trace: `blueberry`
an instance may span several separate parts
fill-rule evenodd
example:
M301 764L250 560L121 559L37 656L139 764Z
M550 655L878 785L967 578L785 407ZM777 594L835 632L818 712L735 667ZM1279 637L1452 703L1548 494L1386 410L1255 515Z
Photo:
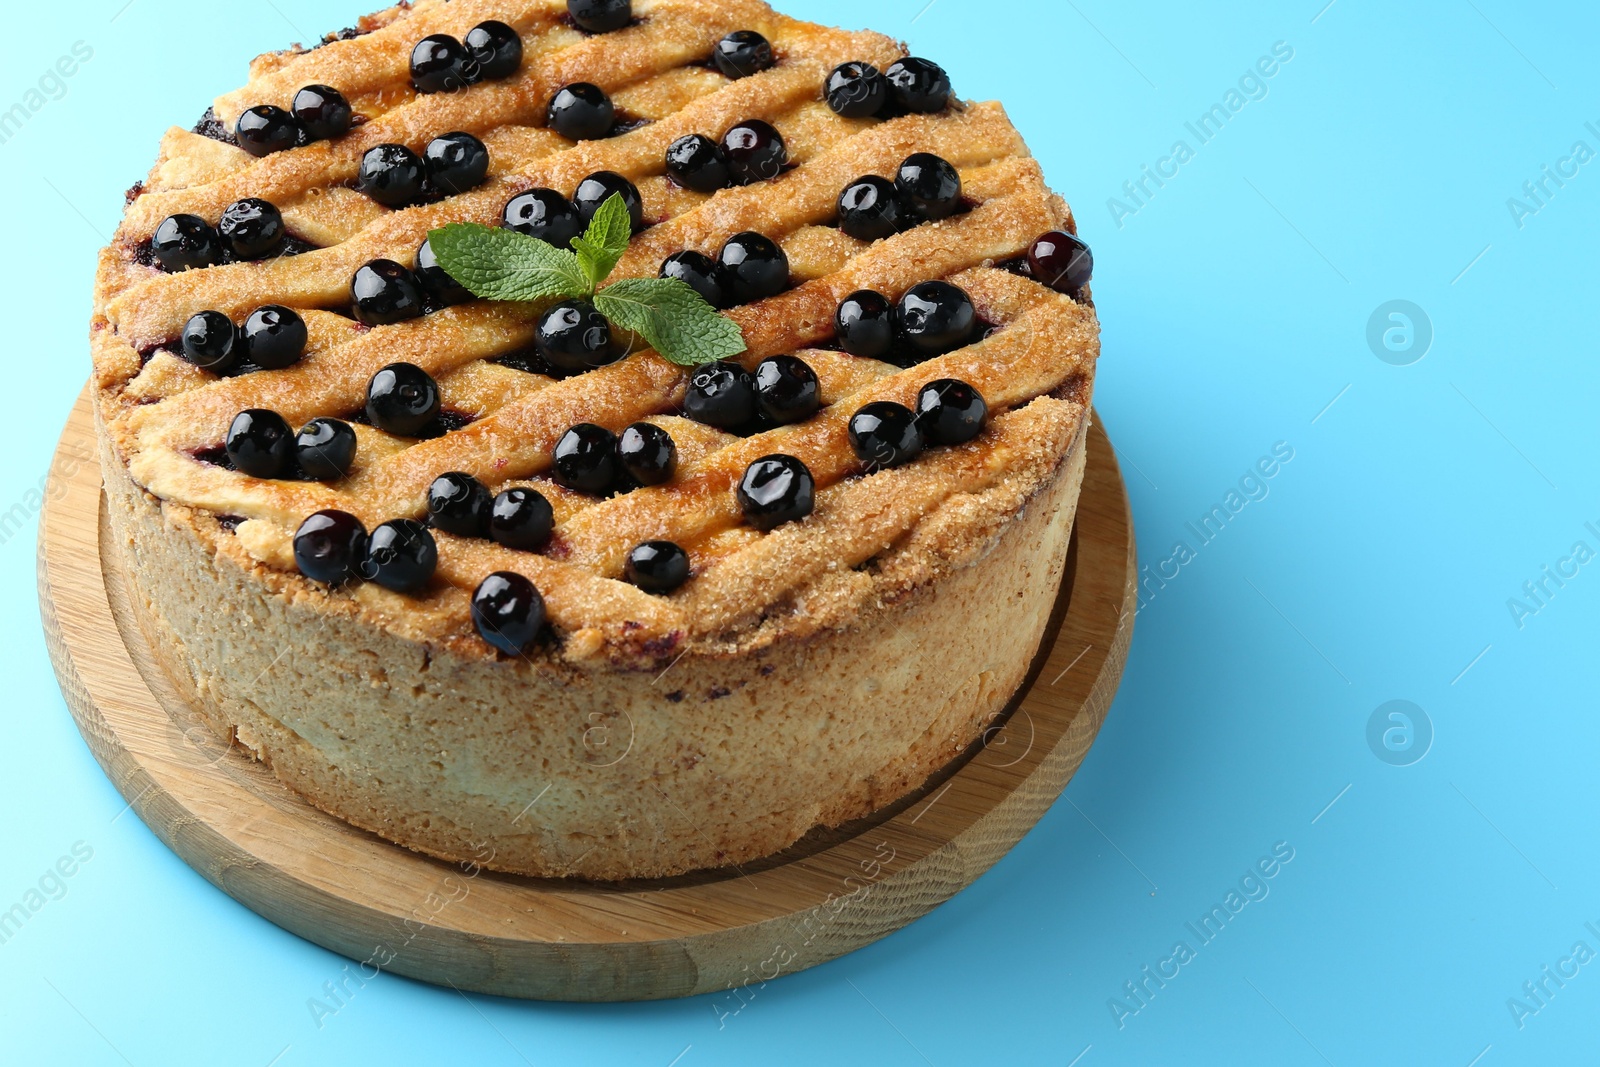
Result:
M417 436L429 426L438 414L441 404L438 388L432 376L412 363L396 362L378 371L369 381L365 409L371 425L397 436Z
M636 185L625 177L612 171L601 171L590 175L579 184L574 194L572 203L582 221L587 224L598 210L614 195L621 195L629 212L632 228L636 232L643 227L643 213L642 200Z
M606 137L614 127L615 109L608 95L594 84L579 82L562 87L552 98L547 111L547 126L562 136L575 141L592 140Z
M712 61L722 74L731 79L740 79L771 68L775 63L772 47L765 37L753 30L739 30L731 33L720 40L713 50Z
M301 471L310 478L321 481L341 480L349 474L357 448L357 437L352 427L342 420L325 417L311 419L299 432L294 439L295 456Z
M703 134L689 134L671 143L666 153L666 168L672 179L685 188L702 193L711 193L729 186L732 182L732 174L728 158L721 145Z
M627 474L640 484L647 486L663 484L671 479L676 469L677 450L674 441L667 431L651 423L639 422L628 426L618 438L617 449L618 459Z
M820 383L815 373L805 361L793 355L780 355L765 359L756 368L754 376L759 408L762 414L775 423L788 424L804 421L817 412L821 405Z
M426 167L422 159L404 145L388 143L375 146L362 155L355 188L380 204L393 208L402 208L419 201L425 193Z
M558 191L545 188L537 188L510 198L502 212L503 224L508 228L546 242L560 249L567 249L572 239L584 232L584 221L572 203Z
M703 364L695 368L689 382L684 401L685 413L697 422L733 431L746 426L755 418L758 410L755 380L743 367L730 361L719 360Z
M394 592L410 594L419 591L427 585L435 572L438 556L436 543L431 532L423 523L406 517L382 523L373 530L368 541L366 556L356 568L361 577Z
M784 139L775 127L761 119L748 119L726 130L722 140L722 148L727 159L733 180L737 183L747 185L774 178L780 175L788 161L788 155Z
M884 359L893 351L895 339L893 306L885 296L872 290L862 290L852 294L841 302L836 312L836 325L839 342L846 352L863 358Z
M907 57L892 65L885 73L895 103L906 111L918 113L934 113L942 111L948 106L951 88L948 76L941 66L930 61L914 57Z
M491 502L491 497L486 487L472 475L461 472L448 472L435 478L428 488L427 507L432 525L445 532L464 537L487 537Z
M439 265L429 240L425 239L419 247L415 259L414 277L436 306L447 306L468 302L474 299L474 295L450 275Z
M490 163L488 150L481 140L469 133L457 131L444 134L434 139L426 146L423 156L428 181L440 192L446 195L454 195L466 192L482 184L487 175Z
M569 15L577 26L586 32L596 34L609 32L626 27L631 23L633 16L631 0L568 0L567 6Z
M291 309L278 305L266 305L251 312L240 331L248 361L266 369L282 369L294 364L302 356L308 340L308 330L302 317Z
M521 65L523 53L522 40L514 28L499 20L489 20L479 24L469 31L464 40L465 49L472 60L477 64L480 78L492 80L504 79L516 73Z
M410 59L411 82L418 93L426 94L460 90L478 81L481 74L477 63L460 41L450 35L434 34L423 38L414 46Z
M895 312L897 333L917 354L925 358L940 355L968 344L977 324L975 308L966 293L952 284L942 281L926 281L913 286L902 298Z
M228 373L240 363L243 344L239 341L237 329L229 317L218 311L208 310L197 313L186 322L180 338L181 353L184 359L195 366L220 375Z
M534 643L545 621L545 608L543 600L534 584L518 573L501 571L492 573L479 584L472 597L471 613L476 630L488 644L507 655L520 655Z
M804 518L813 511L815 490L813 477L804 463L796 457L780 454L773 454L756 460L748 466L736 489L736 497L747 522L758 529L766 531L788 522Z
M663 278L679 278L691 287L714 308L722 309L732 305L725 275L720 266L703 253L691 250L673 254L662 262L658 275Z
M1074 296L1091 279L1093 268L1093 256L1088 246L1075 235L1060 231L1050 231L1036 240L1029 250L1029 264L1033 278L1057 291Z
M761 234L747 231L733 236L722 248L718 260L731 295L740 304L752 303L784 292L789 287L789 263L786 255L776 243Z
M301 523L293 538L293 552L298 569L307 578L330 585L337 585L357 578L366 555L368 540L365 528L357 518L345 512L331 509L316 512Z
M847 235L862 241L876 241L892 236L900 230L904 213L897 188L894 183L877 176L867 176L859 179L844 189L837 200L841 230Z
M272 203L260 198L245 198L231 204L222 212L217 230L220 237L237 258L247 260L261 258L276 250L282 243L286 233L282 214Z
M268 479L281 477L287 470L293 453L293 432L286 421L275 412L264 409L248 409L238 413L232 421L225 437L224 447L235 469L254 477Z
M336 88L315 83L297 90L292 103L292 113L302 124L310 138L317 140L335 139L347 133L353 126L353 111L347 99Z
M959 173L953 165L939 156L924 152L914 154L906 159L899 169L895 184L904 205L921 218L930 221L937 221L955 214L961 207L962 182Z
M249 108L240 114L235 127L235 139L240 147L253 156L260 157L296 147L306 135L305 127L295 116L275 105L263 104Z
M616 438L609 430L591 423L581 423L572 427L558 440L553 453L553 472L556 482L570 489L593 495L606 495L616 487L620 470L620 463L616 454Z
M393 260L379 259L363 265L354 275L352 281L352 295L354 314L359 321L369 326L387 325L418 317L425 311L422 289L414 273Z
M177 214L168 217L159 224L152 237L151 250L163 269L169 272L175 272L219 264L223 259L223 246L216 230L201 217L190 214Z
M854 61L845 63L834 69L825 82L824 91L829 106L840 116L848 118L863 118L878 115L884 108L891 96L888 82L877 68L867 62Z
M521 487L513 487L503 491L494 498L490 511L489 536L497 543L509 548L525 551L536 551L545 545L553 529L554 521L553 510L547 499L535 489Z
M956 379L940 379L925 385L918 393L916 404L917 421L929 445L956 445L971 440L982 431L987 417L987 406L981 394L971 385Z
M539 318L534 344L538 353L551 367L571 373L586 371L615 362L626 350L614 340L609 324L590 302L579 300L567 300L553 306Z
M691 568L687 552L674 542L661 540L643 542L629 551L625 564L624 573L625 579L642 590L653 593L668 593L680 587L689 577Z
M923 449L923 438L916 417L910 409L894 402L880 401L866 404L852 416L848 425L848 437L853 450L869 471L897 466L915 458Z

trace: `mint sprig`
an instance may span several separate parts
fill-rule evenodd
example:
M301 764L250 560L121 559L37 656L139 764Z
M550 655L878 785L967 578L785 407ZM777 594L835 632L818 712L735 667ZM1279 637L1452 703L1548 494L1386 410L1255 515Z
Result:
M621 194L614 194L597 210L584 234L573 239L571 252L511 230L470 223L450 223L427 235L439 266L477 297L491 300L525 302L570 299L588 300L615 327L642 336L664 359L688 367L741 354L747 347L736 323L716 311L690 285L676 278L629 278L601 288L627 250L631 234L631 217Z

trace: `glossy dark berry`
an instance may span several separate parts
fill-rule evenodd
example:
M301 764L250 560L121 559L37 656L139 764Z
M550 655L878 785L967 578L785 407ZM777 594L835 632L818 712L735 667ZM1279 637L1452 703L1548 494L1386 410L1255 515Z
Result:
M559 90L548 105L547 126L562 136L575 141L599 139L608 136L614 124L615 111L612 101L604 91L591 83L574 83Z
M748 119L726 130L722 140L722 148L728 161L732 178L736 183L746 185L774 178L780 175L788 161L787 147L779 131L769 123L759 119Z
M415 436L425 430L438 414L441 404L437 384L427 372L411 363L396 362L380 370L369 381L365 409L371 425L398 436Z
M863 358L884 359L893 351L895 339L894 309L889 300L881 294L871 290L862 290L852 294L841 302L836 312L836 326L839 343L846 352Z
M582 29L590 33L604 33L623 28L631 23L633 16L631 0L568 0L567 6L570 17Z
M252 312L241 327L240 334L245 346L245 357L250 362L267 369L281 369L296 363L304 352L308 339L308 330L302 317L296 312L280 305L265 305Z
M714 64L722 74L731 79L740 79L771 68L775 62L772 48L769 41L762 35L752 30L739 30L729 34L719 41L713 50L712 59Z
M235 138L239 146L253 156L261 157L298 146L305 135L305 128L294 115L275 105L263 104L246 109L236 121Z
M502 216L505 227L549 243L559 249L568 249L571 239L584 233L584 221L572 203L562 193L546 188L537 188L511 198L504 207Z
M292 101L292 114L304 127L309 137L315 140L325 140L337 138L348 132L353 124L353 111L347 99L336 88L314 83L298 90Z
M186 361L200 368L219 374L228 373L240 363L243 346L238 337L238 330L228 316L218 311L208 310L197 313L186 322L180 338L181 354Z
M601 207L614 195L621 195L628 210L632 228L636 232L643 227L643 205L638 189L628 178L611 171L600 171L586 177L577 187L572 202L581 220L587 224Z
M919 218L930 221L937 221L955 214L962 205L962 185L959 173L953 165L937 155L923 152L914 154L906 159L899 169L895 184L904 205Z
M554 521L553 510L547 499L536 490L524 487L513 487L503 491L495 497L491 506L489 524L489 536L496 542L509 548L525 551L536 551L545 545L553 529Z
M410 59L411 81L417 92L425 94L460 90L476 82L480 75L478 65L461 42L449 35L435 34L423 38L414 46Z
M426 166L420 157L402 144L387 143L374 146L363 155L357 177L357 189L378 203L393 208L400 208L419 201L425 193Z
M332 481L344 478L349 474L357 448L357 437L352 427L346 422L334 418L320 417L313 419L301 428L294 441L296 459L302 472L310 478L321 481Z
M433 303L440 306L446 306L468 302L474 299L474 295L444 270L439 264L427 238L419 247L415 260L414 276Z
M516 73L521 65L523 54L522 40L513 27L497 20L489 20L475 26L465 37L463 43L471 59L476 62L480 78L494 80L506 78Z
M217 229L220 237L237 258L247 260L261 258L277 250L286 234L283 218L277 207L262 198L245 198L231 204L222 212Z
M625 564L624 575L626 580L644 591L654 593L668 593L680 587L689 577L691 568L689 556L683 548L670 540L645 541L629 551Z
M775 454L758 459L748 466L736 489L736 497L746 520L750 525L765 531L809 515L814 507L815 484L810 471L800 459L789 455Z
M543 600L534 584L525 577L514 572L493 572L481 582L473 593L471 612L476 631L489 645L510 656L520 655L535 642L545 621L545 608Z
M775 423L788 424L803 421L815 413L821 406L820 384L816 374L804 360L792 355L780 355L765 359L755 368L754 377L760 412Z
M940 379L924 386L918 393L916 404L917 420L927 443L931 445L955 445L971 440L982 431L987 417L987 406L981 394L971 385L956 379Z
M709 257L697 251L690 250L674 254L664 260L659 271L659 276L665 278L679 278L691 287L714 308L722 309L731 306L731 297L722 268Z
M225 450L236 470L258 478L277 478L287 471L293 452L293 432L286 421L275 412L263 409L248 409L237 414L231 423L224 442Z
M674 441L666 430L652 423L640 422L628 426L618 438L617 453L622 467L635 481L646 486L663 484L671 479L676 468L677 451Z
M445 532L464 537L487 537L491 501L491 497L486 487L472 475L460 472L449 472L436 477L428 488L427 507L432 525Z
M616 437L609 430L591 423L581 423L572 427L558 440L553 453L553 476L558 483L573 490L594 495L606 495L616 486L621 469L616 452Z
M1072 295L1091 280L1093 268L1092 251L1078 236L1061 231L1050 231L1036 240L1029 250L1029 265L1034 279L1060 292Z
M357 518L343 511L329 509L316 512L301 523L293 538L293 552L298 569L306 578L331 585L337 585L357 578L367 552L368 538L365 528Z
M970 343L977 322L975 309L968 295L956 286L944 281L926 281L913 286L902 298L894 312L898 336L921 357L938 356Z
M365 558L356 566L360 577L398 593L414 593L426 586L435 572L438 557L437 546L431 531L422 523L407 517L385 522L376 527L369 536Z
M891 96L889 85L883 74L870 63L853 61L841 65L832 71L825 83L824 90L828 104L840 116L848 118L864 118L874 116L881 112Z
M859 179L844 189L837 200L841 230L847 235L862 241L876 241L892 236L901 229L904 212L896 185L886 179L876 176L867 176Z
M704 134L689 134L671 143L666 153L666 169L672 179L685 188L702 193L710 193L728 187L732 182L732 173L728 159L721 145Z
M950 81L944 69L934 62L914 57L907 57L891 65L885 73L895 103L907 111L921 113L937 113L947 108L951 91Z
M469 133L457 131L444 134L432 140L425 148L423 156L427 177L435 189L446 195L454 195L466 192L482 184L487 175L490 163L488 150L481 140Z
M352 281L353 310L357 320L369 326L386 325L418 317L425 311L422 288L413 272L393 260L379 259L363 265L354 275Z
M702 423L724 429L733 430L746 426L755 418L758 411L756 384L752 375L737 363L719 360L699 365L695 368L688 385L684 401L684 409L688 417Z
M178 214L167 217L159 224L152 237L151 251L164 270L172 272L215 265L223 260L223 246L217 231L201 217L190 214Z
M570 373L586 371L614 362L624 354L624 348L614 340L608 321L588 301L568 300L554 305L539 318L535 338L535 346L539 355L553 368Z
M786 254L775 242L761 234L747 231L732 236L721 250L717 261L723 272L726 285L735 302L743 305L783 293L789 286L789 263Z
M914 413L904 405L880 400L863 406L848 422L848 436L855 455L871 470L893 467L915 458L923 449L923 436Z

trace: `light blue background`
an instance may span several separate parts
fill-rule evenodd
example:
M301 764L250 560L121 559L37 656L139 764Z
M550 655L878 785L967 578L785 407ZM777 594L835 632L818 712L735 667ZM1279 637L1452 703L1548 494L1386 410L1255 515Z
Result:
M1519 1029L1506 1002L1600 925L1595 644L1600 634L1600 562L1589 564L1519 629L1506 602L1600 526L1595 298L1600 162L1588 164L1519 229L1506 202L1581 139L1600 151L1593 5L1474 0L1398 5L1361 0L1163 4L786 0L793 15L893 32L948 67L963 96L1004 99L1097 253L1096 297L1106 333L1096 403L1123 455L1144 561L1154 563L1278 441L1295 457L1141 612L1124 684L1102 735L1063 799L994 871L922 922L848 958L772 984L721 1029L710 999L593 1008L468 998L396 977L375 979L319 1030L306 1006L345 961L271 926L194 875L134 817L87 753L57 692L38 627L31 528L0 543L6 729L0 747L0 909L80 840L94 856L0 952L0 1061L89 1064L554 1063L1066 1063L1483 1064L1593 1062L1600 1028L1600 962L1585 967ZM6 365L19 390L6 405L0 512L36 488L88 366L85 339L93 258L168 124L193 122L212 96L239 83L252 53L352 23L371 0L132 0L10 5L0 106L8 106L80 38L95 55L0 151ZM1269 887L1120 1030L1106 1002L1169 950L1278 841L1295 850ZM1380 762L1365 740L1369 715L1392 698L1415 702L1433 723L1432 750L1410 767ZM1368 316L1392 298L1422 306L1436 334L1424 360L1394 367L1367 347ZM1295 55L1211 142L1200 147L1185 128L1279 40ZM1196 156L1119 228L1106 203L1182 137Z

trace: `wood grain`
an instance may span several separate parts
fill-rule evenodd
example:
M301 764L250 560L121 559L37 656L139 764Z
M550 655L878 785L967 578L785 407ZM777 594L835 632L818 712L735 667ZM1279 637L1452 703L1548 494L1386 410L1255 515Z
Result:
M1008 851L1054 802L1082 761L1110 706L1131 640L1136 571L1128 502L1108 438L1094 426L1072 548L1056 615L1027 683L982 741L911 796L849 827L814 834L775 857L734 869L633 884L593 884L523 878L432 860L357 830L307 805L262 767L217 741L152 660L137 626L105 520L88 392L76 403L58 448L40 531L38 578L47 643L67 703L95 758L146 824L199 873L253 910L296 934L374 968L463 989L524 998L588 1001L639 1000L724 991L730 1015L749 997L735 992L842 955L903 927L966 887Z

